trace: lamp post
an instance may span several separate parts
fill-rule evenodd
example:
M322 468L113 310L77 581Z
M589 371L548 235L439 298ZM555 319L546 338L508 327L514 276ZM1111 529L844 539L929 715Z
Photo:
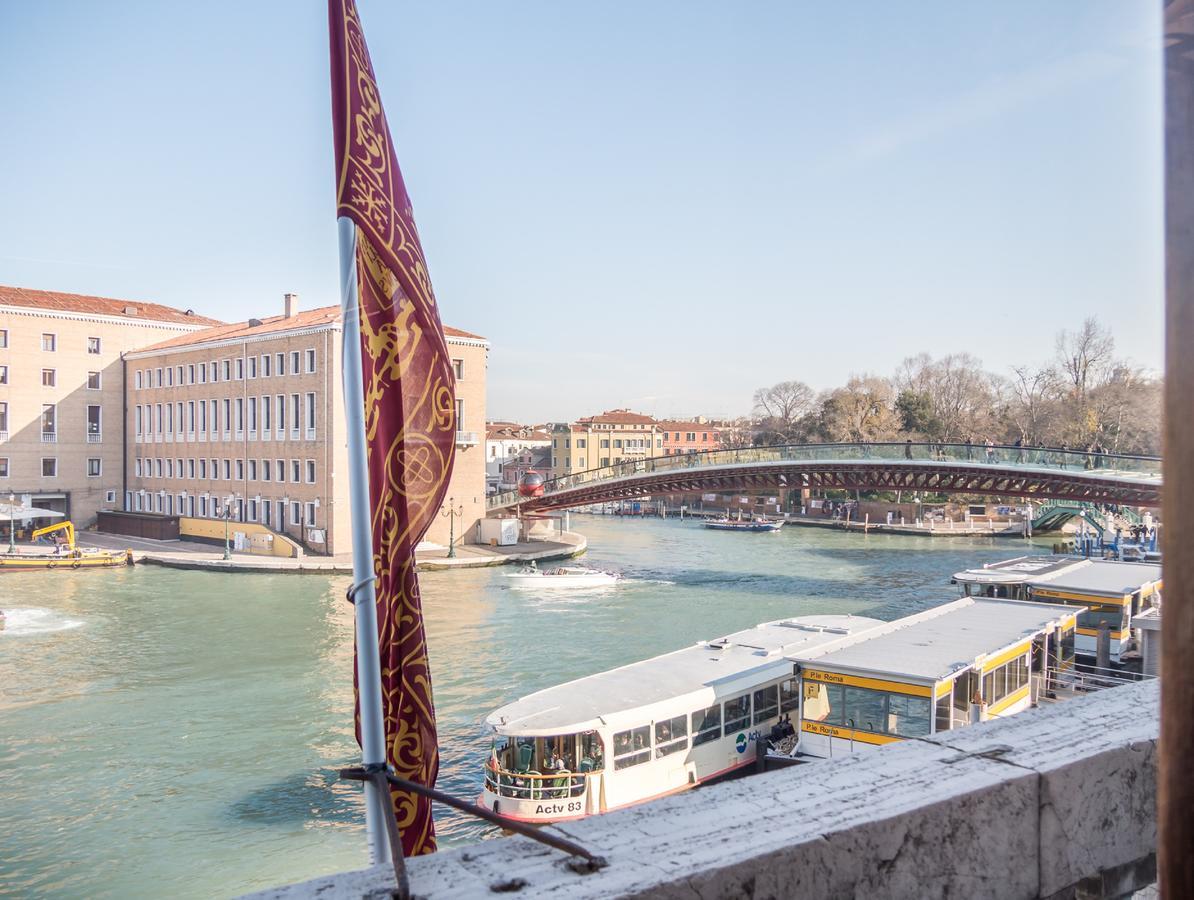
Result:
M9 554L15 554L15 494L11 491L8 496L10 511L10 543L8 551Z
M235 498L232 494L225 498L225 505L223 517L225 522L225 543L223 559L228 562L231 558L229 538L229 523L232 513L232 504Z
M450 526L449 547L447 555L448 558L455 558L456 555L455 550L454 525L457 516L463 517L463 503L458 506L454 505L454 498L450 496L446 510L441 511L441 515L449 517Z

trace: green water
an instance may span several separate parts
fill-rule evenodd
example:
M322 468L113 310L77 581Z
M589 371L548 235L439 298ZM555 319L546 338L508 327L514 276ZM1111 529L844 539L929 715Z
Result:
M9 628L0 633L0 896L223 897L366 863L359 787L337 782L334 770L358 758L351 730L352 621L343 578L211 574L140 567L130 570L9 574L0 579L0 607L9 611ZM500 569L427 574L422 579L443 760L439 785L460 796L476 797L489 744L479 724L491 709L527 692L781 616L837 610L893 618L955 597L948 575L962 568L1027 552L1022 540L917 538L790 528L775 536L706 532L690 522L629 521L576 516L573 525L591 538L587 563L624 572L631 579L616 589L551 598L505 589ZM491 830L459 815L436 811L442 846L493 837Z

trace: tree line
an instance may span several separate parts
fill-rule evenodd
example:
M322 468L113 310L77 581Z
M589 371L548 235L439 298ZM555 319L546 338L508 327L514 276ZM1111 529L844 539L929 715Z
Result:
M970 353L954 353L936 359L925 352L906 359L891 377L868 374L852 375L844 385L817 393L802 380L785 381L754 392L752 415L727 423L722 432L723 446L756 446L811 442L914 441L1011 444L1079 449L1100 448L1106 452L1149 455L1160 454L1162 381L1159 376L1116 356L1113 335L1092 317L1074 331L1063 330L1056 336L1054 358L1037 365L1013 366L1005 373L990 372Z

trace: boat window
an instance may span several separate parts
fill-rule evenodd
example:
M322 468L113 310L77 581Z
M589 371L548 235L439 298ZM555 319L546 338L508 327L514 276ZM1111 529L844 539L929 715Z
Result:
M800 705L800 697L798 679L790 679L783 682L780 686L780 713L794 712L798 712Z
M827 684L809 681L804 683L804 711L802 717L810 721L819 721L834 725L844 725L843 704L843 686L839 684Z
M882 692L848 686L844 693L846 725L869 732L882 732L886 730L884 726L886 715L886 695Z
M706 709L692 713L691 718L694 747L721 738L721 705L715 705Z
M655 723L655 734L656 758L661 757L687 749L687 716L682 716Z
M777 716L779 707L777 685L771 685L754 692L754 713L753 722L757 725Z
M1107 623L1111 631L1120 631L1125 629L1126 608L1118 606L1105 606L1092 608L1078 615L1077 624L1081 627L1097 630L1102 623Z
M886 695L887 703L887 733L903 737L927 736L931 732L930 719L932 711L930 698L891 693Z
M983 698L988 705L998 702L1028 684L1029 676L1027 653L1013 659L996 669L985 674L983 678Z
M651 744L650 725L636 728L616 733L614 737L614 769L619 770L649 761L651 757Z
M750 715L751 703L749 693L727 701L724 705L724 729L727 734L748 727L750 723Z
M604 748L600 735L595 731L589 731L580 735L580 752L581 756L579 766L580 772L601 771L604 767Z
M952 729L952 705L953 693L949 692L937 698L935 705L935 724L934 729L937 733Z

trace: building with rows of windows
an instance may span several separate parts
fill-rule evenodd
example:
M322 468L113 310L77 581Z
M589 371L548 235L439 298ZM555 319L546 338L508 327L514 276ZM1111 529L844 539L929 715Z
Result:
M286 295L283 315L215 327L169 339L126 356L127 430L130 470L122 501L126 509L205 518L222 518L263 524L321 554L350 551L346 434L341 379L341 319L338 305L299 312L295 295ZM450 530L458 541L473 539L477 520L484 516L484 457L476 435L483 431L487 341L477 336L445 327L457 379L458 432L456 460L449 492L458 517L439 516L424 540L446 546Z
M117 509L260 523L298 541L314 552L334 553L350 551L346 439L341 378L341 325L338 305L299 312L296 295L286 295L282 315L229 324L156 304L0 287L0 495L60 511L82 528L94 523L98 510ZM424 540L446 546L451 532L458 542L476 540L477 521L484 516L485 468L483 444L488 342L475 334L444 328L457 381L457 453L448 493L456 516L438 516Z
M63 513L81 523L93 521L99 508L117 508L123 479L123 355L133 349L176 336L183 336L218 323L214 320L158 304L0 286L0 500L12 499Z

